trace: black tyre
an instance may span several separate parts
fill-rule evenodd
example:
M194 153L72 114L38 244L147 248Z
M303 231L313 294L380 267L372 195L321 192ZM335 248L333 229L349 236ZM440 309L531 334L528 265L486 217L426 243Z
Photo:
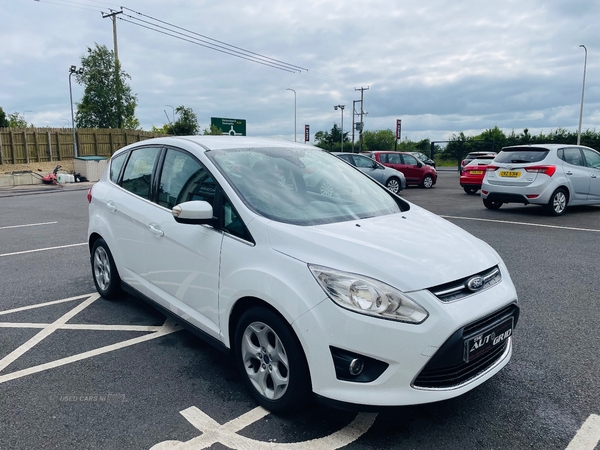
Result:
M421 184L423 188L428 189L432 187L434 185L433 178L431 175L426 175L423 180Z
M503 203L502 202L492 201L491 201L487 199L483 199L483 203L485 207L492 210L496 210L500 208L501 207Z
M476 194L478 190L477 188L469 187L465 187L463 188L466 193L470 195L474 195Z
M392 192L392 193L396 194L401 191L401 183L399 179L395 177L392 177L386 181L386 188Z
M91 254L91 261L94 283L99 294L106 299L114 299L121 293L121 281L111 253L106 243L103 239L98 239L93 246Z
M553 216L558 216L563 215L566 209L568 202L568 195L567 191L563 188L558 188L552 195L550 199L548 204L546 205L546 209L549 214Z
M234 339L235 361L246 385L261 406L275 413L289 413L303 408L311 398L312 391L309 370L303 350L296 336L288 324L273 311L260 307L254 307L244 313L237 324Z

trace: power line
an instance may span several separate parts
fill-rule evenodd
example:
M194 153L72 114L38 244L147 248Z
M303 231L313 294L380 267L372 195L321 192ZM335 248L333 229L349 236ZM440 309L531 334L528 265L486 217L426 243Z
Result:
M68 1L68 0L63 3L56 3L51 1L33 0L39 3L51 4L64 7L68 7L77 9L97 12L101 12L101 10L97 9L93 9L87 6L91 6L84 3L81 3L72 1ZM83 5L81 6L73 6L75 5ZM66 3L70 3L71 4L66 4Z
M256 58L260 60L268 62L269 64L280 65L298 72L303 71L308 71L308 69L292 64L288 63L248 50L242 48L201 34L153 17L133 10L126 7L121 7L136 14L147 18L153 21L167 25L169 27L184 31L193 35L198 36L203 39L196 38L185 35L187 37L198 40L212 46L219 47L235 53L243 54L251 58ZM138 20L156 27L166 29L174 33L183 34L174 30L169 29L135 17L127 15L132 19Z
M128 23L159 33L194 44L227 54L243 59L282 70L293 73L298 73L298 71L275 66L249 57L245 57L241 55L237 55L233 53L224 50L220 50L190 39L163 31L144 25L126 19L120 18L118 19Z

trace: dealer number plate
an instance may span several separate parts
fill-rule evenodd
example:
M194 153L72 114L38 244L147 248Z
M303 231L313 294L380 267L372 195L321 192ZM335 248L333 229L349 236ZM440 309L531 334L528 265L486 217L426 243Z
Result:
M520 176L520 172L516 171L500 171L499 174L500 177L504 177L517 178Z
M464 348L464 361L467 362L471 361L483 355L497 346L502 345L512 334L514 323L514 318L512 317L491 327L479 334L465 341Z

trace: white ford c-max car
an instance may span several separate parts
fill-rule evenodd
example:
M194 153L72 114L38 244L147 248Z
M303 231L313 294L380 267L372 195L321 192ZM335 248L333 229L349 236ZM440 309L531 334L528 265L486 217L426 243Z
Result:
M232 355L246 384L260 405L279 413L299 408L312 398L334 405L386 406L433 402L461 395L489 379L507 364L512 354L512 334L519 315L516 292L504 262L491 247L451 223L395 195L368 176L338 158L310 145L265 139L217 136L155 138L128 146L114 153L102 178L89 191L89 244L94 281L101 296L114 299L124 290L144 298L188 328ZM327 178L332 188L324 194L310 188L319 177Z

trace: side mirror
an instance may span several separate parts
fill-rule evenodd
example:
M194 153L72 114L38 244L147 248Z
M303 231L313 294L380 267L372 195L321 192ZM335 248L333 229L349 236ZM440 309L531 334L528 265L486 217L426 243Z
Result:
M187 201L174 206L172 212L176 222L187 224L208 224L212 225L214 221L212 205L205 201Z
M417 167L421 168L423 165L423 163L421 161L417 160Z

